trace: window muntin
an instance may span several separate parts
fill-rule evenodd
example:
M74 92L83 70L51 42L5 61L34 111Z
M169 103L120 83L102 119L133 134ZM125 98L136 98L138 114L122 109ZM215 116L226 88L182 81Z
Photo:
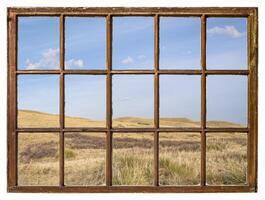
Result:
M65 175L62 171L66 168L63 164L65 160L63 156L64 142L64 136L71 131L64 126L64 120L62 120L65 112L63 104L64 100L64 89L65 77L68 73L101 75L107 74L106 78L107 84L106 88L107 112L107 129L102 129L80 127L71 130L75 132L80 131L87 131L92 130L97 133L104 131L107 133L106 142L106 185L108 186L115 185L111 182L113 181L112 171L113 159L111 159L111 150L113 146L110 144L115 140L111 137L118 132L137 132L149 133L153 132L154 144L153 156L154 160L153 179L154 188L158 187L160 191L167 191L167 189L163 189L161 182L159 186L156 185L159 181L159 168L157 164L159 163L159 153L158 149L159 143L159 133L176 132L176 134L190 131L200 133L201 137L201 158L200 181L200 185L204 187L211 188L210 185L205 185L205 182L210 183L207 179L207 169L205 164L207 164L207 151L206 147L207 143L206 136L217 131L222 131L230 133L235 133L240 132L246 137L254 137L248 133L252 131L252 129L242 127L216 127L218 128L205 127L206 121L206 108L207 92L206 87L207 79L214 75L235 75L245 77L254 75L249 73L249 70L208 70L208 64L206 67L205 46L206 42L204 39L204 35L206 35L205 15L201 15L201 69L197 70L184 69L178 70L159 70L159 58L157 48L159 48L159 43L157 39L159 36L159 21L163 16L154 16L154 36L155 40L154 59L154 70L141 70L127 69L120 71L116 71L111 69L111 30L113 27L111 21L112 17L106 17L107 23L106 31L107 33L107 61L106 66L107 70L98 71L88 70L75 70L71 72L64 69L65 62L62 61L63 55L60 56L60 70L52 72L56 74L60 75L60 123L60 128L53 130L58 130L60 138L59 155L60 161L59 178L59 186L63 186L65 181ZM146 128L112 128L111 108L112 102L113 87L109 87L114 77L120 75L120 73L137 76L144 75L154 76L154 123L151 129ZM160 78L163 74L194 75L201 75L201 127L195 128L197 127L176 127L169 129L159 126L159 110L157 107L159 104L159 89ZM29 129L27 128L22 129L18 128L16 132L29 130L33 134L39 134L44 128ZM60 16L61 40L63 42L63 23L67 15L64 17ZM246 185L241 190L247 190L252 181L246 183L241 182L240 184ZM179 191L179 188L189 189L185 186L173 187L172 191ZM225 183L223 182L211 182L212 185L219 186ZM247 171L247 175L249 178L249 174L253 167L248 165ZM36 73L45 74L50 73L47 69ZM216 191L225 191L228 186L222 186L226 189L216 188ZM60 52L64 52L64 45L60 44ZM18 72L28 74L35 73L33 72L25 70L24 72ZM137 190L134 183L130 190L130 191ZM87 186L83 189L88 191L93 189ZM240 190L240 189L229 186L233 190ZM250 119L250 126L253 127L253 123ZM251 89L247 94L253 92ZM250 162L250 158L248 156L248 163ZM247 99L253 102L253 99ZM18 189L22 186L18 185ZM39 185L40 189L43 185ZM190 191L194 191L193 187ZM248 119L251 118L249 114ZM175 184L168 184L173 186ZM112 191L112 189L106 189Z

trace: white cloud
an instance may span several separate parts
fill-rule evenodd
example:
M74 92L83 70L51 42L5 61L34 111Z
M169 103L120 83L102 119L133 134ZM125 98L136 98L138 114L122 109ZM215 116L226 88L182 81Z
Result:
M65 63L65 67L69 67L67 68L74 67L80 67L80 68L84 67L84 61L81 59L69 59L71 60L67 60Z
M144 55L138 55L138 57L136 58L141 59L145 59L147 57Z
M244 32L241 32L237 30L234 26L227 26L223 27L215 26L215 27L208 29L207 32L208 33L211 35L223 35L228 36L234 38L238 38L244 35Z
M135 63L134 62L134 61L132 57L128 56L128 57L124 59L120 62L123 62L121 63L127 65Z
M30 60L29 58L27 59L26 60L27 69L42 69L40 68L53 69L58 68L59 64L59 48L55 49L50 48L48 49L42 53L40 60L36 62Z
M59 48L55 49L51 48L49 48L41 54L41 58L37 61L35 62L31 60L28 57L26 60L26 69L58 69L59 67ZM68 67L83 67L84 65L84 61L81 59L70 59L65 62L65 65Z

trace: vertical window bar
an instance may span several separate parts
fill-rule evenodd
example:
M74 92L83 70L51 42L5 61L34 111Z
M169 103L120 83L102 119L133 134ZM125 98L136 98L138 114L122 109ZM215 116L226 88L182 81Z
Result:
M257 120L258 114L258 106L257 108L258 102L258 85L257 64L258 58L257 60L258 51L257 53L258 45L258 30L257 10L254 10L248 17L248 66L249 70L248 81L248 126L249 130L248 135L248 169L247 180L250 187L257 191L257 146L258 118Z
M59 162L60 167L59 168L60 174L59 176L60 180L59 182L60 186L64 186L64 131L63 133L64 125L64 118L65 110L64 112L65 107L64 102L65 97L64 90L65 89L64 84L64 72L63 74L64 66L65 46L65 20L64 15L61 15L60 18L60 73L60 103L60 137L59 142L60 140L59 153L60 157Z
M106 100L107 118L106 122L107 124L107 133L106 142L107 146L106 151L106 185L111 187L112 183L112 134L111 130L112 126L112 77L111 73L112 67L112 17L113 16L109 15L107 17L107 21L106 26L107 32L106 30L107 36L106 34L107 40L106 38L107 44L106 54L107 56L106 60L107 70L107 76L106 80L107 88L106 94L107 96Z
M251 23L252 18L249 16L248 15L247 22L247 57L248 60L247 61L249 73L251 68L250 65L250 58L251 50L250 52L251 44ZM247 169L247 173L246 180L248 184L250 179L251 179L250 174L251 173L250 166L251 154L250 150L251 136L250 138L251 131L249 131L247 135ZM247 127L250 128L250 93L250 75L248 75L248 122Z
M156 131L155 129L154 136L154 185L157 186L159 185L159 132L157 131L159 127L159 73L158 75L159 67L159 16L157 15L155 15L154 20L154 63L155 67L154 84L154 124Z
M16 130L17 126L17 77L16 73L17 65L17 37L18 33L17 28L17 19L16 14L10 13L8 20L8 39L9 37L8 43L9 47L8 52L9 57L8 64L9 68L8 69L9 74L8 79L9 86L8 87L8 121L9 119L8 128L8 170L9 168L8 175L8 185L11 187L17 185L17 172L18 174L17 165L17 134Z
M202 71L201 78L201 185L204 186L206 185L206 135L205 131L206 125L206 72L205 74L206 68L206 16L202 14L201 19L201 67Z

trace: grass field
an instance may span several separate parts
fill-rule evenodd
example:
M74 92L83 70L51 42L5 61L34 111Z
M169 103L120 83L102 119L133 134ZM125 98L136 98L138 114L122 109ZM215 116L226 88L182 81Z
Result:
M161 132L159 135L159 176L161 185L196 185L200 183L200 164L201 160L200 133L177 133ZM20 133L18 139L18 185L59 185L59 140L58 133ZM105 185L105 177L106 137L105 133L69 133L65 133L65 185ZM153 133L113 133L113 185L153 185L154 156L153 151ZM245 184L246 180L247 140L246 134L242 133L207 133L207 184L216 185L221 185L225 184L232 185ZM58 127L58 116L44 113L29 111L19 111L19 127ZM152 126L152 120L146 119L128 117L116 119L113 123L118 127L135 127ZM104 122L91 120L82 118L66 117L69 126L81 126L79 127L94 126L98 127L104 126ZM196 127L199 123L183 118L177 118L175 119L162 119L162 125L169 127L174 126L189 126ZM209 122L213 126L231 126L236 127L240 125L225 122L216 122Z

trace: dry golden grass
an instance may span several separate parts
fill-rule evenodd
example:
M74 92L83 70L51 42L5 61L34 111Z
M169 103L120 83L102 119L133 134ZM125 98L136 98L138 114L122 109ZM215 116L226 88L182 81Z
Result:
M201 161L200 150L200 133L159 133L160 140L159 151L159 160L160 160L159 164L160 184L163 185L196 185L200 183L200 165Z
M244 133L219 133L215 134L208 134L207 141L207 179L209 184L215 184L219 185L221 184L238 185L242 185L246 184L247 160L247 135Z
M18 127L25 127L29 128L40 127L59 127L59 116L54 114L45 113L36 111L22 110L18 110ZM123 117L119 118L113 119L113 127L122 128L127 127L125 128L150 127L154 127L153 119L149 119L137 117ZM76 117L72 117L66 116L65 119L65 126L68 127L106 127L106 121L93 120L85 118ZM191 120L186 118L160 118L160 127L200 127L200 122ZM221 121L208 121L206 126L213 127L240 127L240 125L229 122Z
M200 183L200 133L160 133L159 154L160 157L159 166L160 185L195 185ZM19 147L18 158L18 185L58 185L59 175L59 166L58 133L20 133L18 147ZM106 154L105 145L105 133L65 133L65 185L105 185L105 158ZM153 134L149 133L114 133L113 138L113 185L153 185ZM239 133L207 133L207 183L215 185L230 184L245 184L246 178L246 135ZM55 121L59 118L54 115L29 111L19 111L20 122L20 127L35 127L43 126L47 123L51 126L57 125ZM136 118L120 118L115 121L120 125L132 127L141 127L144 124L152 127L152 120ZM66 119L75 126L84 126L99 123L94 121L80 118L67 117ZM178 118L178 120L174 119L162 119L170 126L174 126L178 123L194 123L195 127L197 122ZM212 122L219 125L227 122Z
M59 172L58 153L59 139L58 134L54 133L40 133L36 134L26 133L20 133L18 139L18 185L58 185L59 181Z
M23 110L19 110L18 113L18 127L25 127L29 128L40 127L59 127L59 116L54 114L44 113L35 111ZM65 126L68 127L104 127L106 122L102 121L90 120L89 119L74 117L66 117L65 120Z

